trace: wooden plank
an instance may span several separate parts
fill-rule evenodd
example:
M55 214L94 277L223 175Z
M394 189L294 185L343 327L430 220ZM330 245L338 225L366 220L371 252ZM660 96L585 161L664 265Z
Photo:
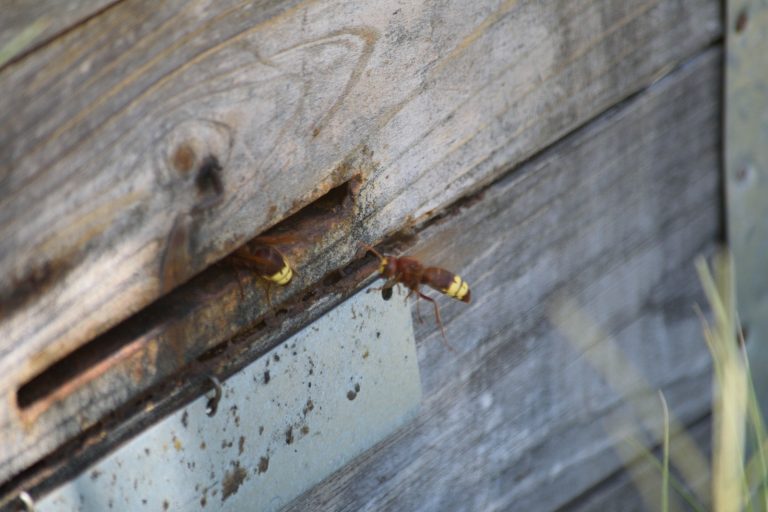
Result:
M661 497L659 493L661 489L660 480L660 474L658 467L649 462L648 458L640 458L632 463L628 469L639 475L632 477L625 469L611 477L575 500L557 510L572 512L580 512L614 510L620 510L624 512L641 512L649 509L644 499L649 501L653 509L660 509ZM687 429L685 435L692 437L704 451L709 446L712 432L710 419L708 415L704 420L696 422ZM684 501L674 490L670 490L670 510L689 510ZM656 491L651 495L644 498L639 492L634 481L637 477L652 483L648 490ZM700 502L707 510L710 505L708 495ZM670 442L671 446L675 444L678 438L673 436ZM661 451L657 448L656 455L661 461ZM702 471L702 477L707 474ZM704 483L709 486L709 481Z
M377 268L373 258L362 268L347 268L343 275L337 270L361 251L347 218L354 205L350 193L337 198L337 202L319 205L314 212L303 212L301 219L291 219L291 234L302 241L276 245L297 269L290 286L269 289L269 301L262 281L250 272L243 272L227 262L213 267L87 345L52 368L21 387L12 407L1 413L0 429L9 442L3 446L6 464L13 465L37 460L59 448L68 440L84 431L96 429L104 436L111 428L123 431L122 420L130 422L131 416L157 407L157 398L183 395L206 377L202 374L224 375L235 370L229 362L249 360L280 342L285 336L334 306ZM241 342L244 332L261 340ZM187 219L183 219L177 232L185 233ZM109 419L110 428L103 426L105 417ZM156 389L163 383L166 389Z
M465 305L442 304L450 340L465 353L459 360L432 336L437 332L430 322L420 327L419 338L431 340L421 346L425 385L432 394L444 388L466 395L466 379L494 379L494 372L477 368L489 362L515 366L525 360L527 348L508 342L500 332L527 337L534 348L531 374L515 377L523 383L539 382L535 370L549 364L558 374L557 361L548 363L554 341L534 340L542 328L542 301L565 282L602 296L615 279L641 289L636 297L602 298L595 317L608 324L633 325L663 337L667 329L677 328L687 336L696 325L658 312L663 307L677 306L699 293L692 274L680 271L680 257L710 243L717 226L716 181L718 52L710 53L611 114L475 198L449 210L442 220L421 229L419 251L426 260L466 272L475 290L474 303L457 333L453 318ZM286 296L298 301L264 319L263 289L252 290L246 278L243 297L230 268L213 269L158 302L162 314L137 317L141 329L129 328L128 364L115 366L111 381L87 380L64 400L57 400L30 425L7 425L2 429L17 450L10 459L32 461L58 448L65 438L88 428L87 437L51 457L47 474L63 479L93 457L196 394L205 378L193 372L173 378L175 385L152 389L152 396L122 407L123 411L101 422L102 415L165 376L178 358L194 356L174 349L180 341L205 349L243 329L252 334L234 339L205 363L204 371L227 376L295 328L349 294L366 273L364 267L333 278L339 287L311 281L346 263L357 250L360 226L344 221L343 207L328 209L328 219L309 218L310 229L297 228L317 250L300 255L293 246L285 249L299 268L297 287L278 291L272 299L279 310ZM686 344L662 353L674 362L669 366L654 364L655 381L672 380L689 370L693 377L675 385L685 391L687 381L701 387L701 370ZM575 412L565 406L580 369L574 369L561 381L546 384L548 396L565 398L533 418L522 417L515 420L537 426L542 417L556 424L560 414L567 419ZM43 492L53 481L40 482L40 475L29 474L13 486ZM648 257L662 256L671 253L665 267L646 269ZM341 238L311 239L312 232L342 234ZM657 312L632 324L641 309ZM626 300L644 298L651 302L626 306ZM627 172L623 162L636 161L637 171ZM702 402L690 401L690 408L700 412ZM595 477L584 477L581 487L592 485ZM689 212L688 208L703 208L700 218ZM517 226L509 236L499 236L511 225ZM464 377L454 385L458 365ZM269 323L259 330L248 327L261 322ZM583 396L590 396L590 386L583 384ZM612 273L601 277L601 270L613 267ZM701 126L689 135L686 131L692 125ZM366 204L365 191L360 192L360 203ZM519 404L511 404L509 411L519 411ZM471 344L456 344L465 337ZM422 448L415 441L414 454ZM541 265L540 257L552 265ZM144 359L152 361L148 371Z
M115 3L115 0L99 0L59 2L55 0L45 0L33 2L27 2L16 0L3 2L3 15L0 19L0 68L37 46L43 44L91 17Z
M309 2L218 3L215 11L173 1L154 11L141 1L123 2L0 73L5 94L0 97L0 120L6 128L0 136L0 344L0 392L14 405L17 388L60 358L143 307L325 191L359 173L364 175L367 201L357 212L363 238L378 239L413 219L427 218L455 199L490 182L507 167L526 158L602 110L654 80L664 70L720 36L719 2L662 0L630 5L619 1L486 2L409 5L392 0L353 6L343 1ZM163 273L163 262L174 249L177 219L187 219L186 247L179 273ZM201 162L211 154L220 161L222 189L205 187ZM27 462L19 456L0 473L5 478ZM137 10L151 14L141 25L126 24ZM105 45L116 29L133 26L125 37Z
M762 411L768 411L768 315L768 276L765 272L764 256L768 250L768 206L764 199L768 191L768 148L765 144L765 135L768 131L768 101L764 92L768 86L768 69L765 65L765 39L768 35L768 2L753 3L742 0L730 0L725 3L727 24L724 146L728 245L732 252L737 306L740 324L743 328L749 358L753 373L754 388Z
M435 261L451 260L473 287L472 307L442 299L442 313L450 341L461 352L458 357L442 348L435 327L429 320L416 332L425 399L419 419L294 503L289 510L552 510L563 506L621 467L601 419L628 412L621 399L549 323L545 313L553 297L566 290L618 340L620 346L653 387L663 388L675 414L686 423L701 418L709 406L709 359L692 304L704 302L693 267L694 256L711 250L719 235L720 99L721 51L714 48L640 95L561 142L487 190L480 201L431 229L420 247Z

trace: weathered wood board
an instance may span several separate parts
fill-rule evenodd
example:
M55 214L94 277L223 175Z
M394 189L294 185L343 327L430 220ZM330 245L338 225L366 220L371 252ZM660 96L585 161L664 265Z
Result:
M660 492L661 488L658 484L659 477L658 467L649 462L647 458L639 458L630 465L631 474L627 471L623 470L601 482L597 487L558 510L572 512L583 512L620 510L624 512L643 512L659 509L662 499ZM712 430L709 415L703 420L689 426L686 432L686 436L692 437L701 449L706 451L706 447L710 446ZM672 491L670 495L670 510L688 510L692 507L686 507L684 500ZM647 495L642 494L638 489L635 481L639 478L650 483L647 487ZM709 510L710 503L708 499L699 502L704 510ZM672 437L669 444L674 445L679 438Z
M618 340L619 345L652 385L663 389L676 415L689 423L706 415L709 405L708 354L692 304L704 303L693 266L694 256L711 251L720 233L720 115L721 51L714 48L639 95L559 143L488 189L479 201L428 232L419 247L437 261L452 260L473 286L472 307L442 299L443 317L450 341L460 352L459 357L443 349L434 325L428 320L417 332L425 401L419 419L293 504L292 510L554 510L567 504L622 467L601 421L607 416L628 413L621 399L551 325L545 314L554 296L567 291Z
M141 2L121 2L0 72L0 120L6 128L0 135L0 389L9 407L0 408L0 427L9 436L0 448L0 480L5 480L99 420L101 416L189 361L171 361L139 387L130 389L131 373L109 383L87 382L33 423L21 417L16 399L18 386L79 346L141 308L332 187L360 173L364 182L353 230L329 229L336 242L323 242L323 261L302 268L301 287L349 261L359 240L377 240L411 222L429 218L460 197L484 187L516 163L522 161L709 45L721 32L718 2L660 1L632 5L608 1L427 3L402 6L393 0L371 3L270 1L250 4L164 2L162 9L149 9ZM185 312L186 318L205 312L174 337L197 343L191 359L257 320L247 314L220 330L236 302L237 292L232 282L212 295L208 309ZM455 269L478 257L487 261L500 246L495 240L486 254L477 254L478 242L458 244L467 225L456 224L452 231L428 239L421 251ZM200 179L206 156L218 157L220 187ZM481 297L479 318L490 320L497 311ZM126 32L111 45L104 41L120 27ZM181 271L166 273L164 261L175 260ZM182 232L181 255L173 253ZM447 377L435 370L430 379ZM209 322L208 330L191 329ZM480 329L474 339L489 335Z
M720 35L718 1L656 1L638 4L614 1L486 2L415 3L405 6L394 0L362 4L345 2L167 3L155 11L144 2L121 2L1 72L0 120L5 128L0 136L0 355L0 390L14 412L16 388L61 357L130 315L334 185L361 171L371 191L364 226L369 239L377 239L412 218L424 218L495 177L510 164L523 160L600 111L652 81L657 74ZM173 226L180 220L189 224L184 269L166 280L162 262L173 249ZM0 479L10 476L37 455L8 452L0 455ZM195 177L205 156L215 156L222 168L219 188ZM372 162L366 169L340 165L365 149ZM110 45L103 41L116 27L131 27ZM141 12L142 24L131 23Z
M6 0L3 4L3 13L0 19L0 67L13 60L21 57L25 52L32 51L36 46L44 44L53 39L58 35L83 22L89 17L97 15L100 11L109 7L116 0L70 0L66 2L59 2L55 0L38 0L34 2L27 2L23 0ZM103 43L108 44L109 33L105 32Z

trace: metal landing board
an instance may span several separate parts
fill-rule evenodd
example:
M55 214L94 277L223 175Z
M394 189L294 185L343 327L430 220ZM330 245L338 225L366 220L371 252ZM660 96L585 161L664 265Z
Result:
M81 511L88 512L149 510L194 511L277 510L413 418L420 404L421 392L410 309L401 293L385 302L379 294L362 291L222 383L222 396L215 416L206 416L207 399L204 395L153 426L100 461L72 481L51 492L36 505L39 512Z

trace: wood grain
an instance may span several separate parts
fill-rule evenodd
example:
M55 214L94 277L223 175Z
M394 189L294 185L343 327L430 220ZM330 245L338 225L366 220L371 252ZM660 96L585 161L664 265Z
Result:
M572 512L583 512L607 510L620 510L624 512L640 512L649 510L660 509L661 498L660 493L658 466L651 463L644 456L634 461L629 468L632 472L632 476L628 471L624 470L611 476L597 486L558 510ZM712 433L710 418L709 415L702 420L690 425L686 431L685 435L693 438L704 451L709 447ZM670 511L689 510L693 507L686 506L684 499L674 492L670 492ZM648 488L648 495L644 498L637 489L635 482L638 478L649 483ZM710 508L709 496L698 502L702 505L700 509L706 510ZM669 443L673 446L679 438L672 437ZM657 458L661 461L661 451L656 449ZM709 485L708 480L703 486Z
M123 2L1 71L0 147L0 390L8 406L0 409L0 422L6 440L0 448L0 480L5 480L52 451L132 397L133 368L151 368L145 386L156 384L200 353L258 321L258 314L246 310L263 299L248 298L240 305L233 281L208 280L208 302L177 302L167 317L175 328L145 336L144 352L108 382L89 381L33 421L21 417L16 402L17 387L62 357L155 300L282 218L359 172L365 180L351 220L334 228L313 257L322 261L299 269L297 287L284 293L300 297L322 275L351 261L359 240L374 241L414 221L429 219L460 197L482 188L508 169L642 87L720 36L718 2L662 1L631 5L607 1L427 3L403 7L393 1L353 5L343 2L194 3L164 2L161 9L149 9L144 2ZM462 268L475 256L488 263L492 253L477 254L477 243L449 245L462 233L447 232L419 250L452 268ZM202 160L213 155L220 163L222 189L199 187ZM162 358L176 343L190 348L187 359ZM571 204L573 215L582 215L582 205ZM491 326L492 308L481 314Z
M116 0L92 0L88 1L80 0L64 2L58 2L54 0L44 0L32 2L21 0L8 0L3 3L3 15L0 19L0 69L9 62L20 57L26 52L53 39L58 35L86 21L89 17L94 16L116 2Z
M510 165L523 160L604 109L651 82L661 72L720 36L719 2L667 1L627 5L618 1L484 2L417 3L404 7L392 0L367 4L340 2L190 3L166 2L157 10L140 1L124 1L0 72L0 120L5 128L0 135L0 388L6 396L14 387L199 272L263 230L357 172L365 172L370 199L364 215L366 238L378 239L413 219L426 219L457 198L488 183ZM174 242L173 227L180 216L190 217L187 267L182 273L162 274L162 260ZM201 161L214 155L223 168L221 195L196 186ZM369 166L356 170L340 164L368 154Z
M637 424L638 414L605 382L602 371L596 370L549 322L546 312L555 297L566 292L614 336L623 352L651 385L663 389L674 413L686 423L704 417L709 406L709 358L692 304L704 302L693 268L693 258L714 248L720 229L720 114L721 52L714 48L649 89L554 146L486 190L481 200L428 231L419 247L435 260L453 259L473 288L472 307L445 299L440 302L449 339L460 352L459 357L443 349L435 325L428 320L417 331L424 397L420 418L295 502L289 510L554 510L567 504L622 467L612 448L615 440L605 432L605 421L614 416ZM645 420L658 424L662 415L654 393L647 399ZM636 381L626 381L630 396L642 389Z
M718 231L719 50L710 50L632 100L623 104L477 195L452 207L444 216L421 230L416 252L426 261L460 271L473 285L473 306L447 301L441 302L450 342L459 349L459 357L445 350L430 317L417 331L427 401L421 419L300 502L305 505L359 509L371 500L375 507L427 508L449 506L424 502L424 497L457 486L466 494L457 509L519 500L520 509L557 506L551 497L535 493L549 488L553 467L564 490L558 504L583 492L619 467L597 418L627 410L618 399L553 331L543 316L550 298L564 288L584 303L593 316L614 331L654 385L664 385L667 396L683 420L697 418L707 406L706 359L689 305L700 296L690 264L692 256L711 247ZM130 376L91 384L41 418L34 436L18 438L20 457L35 457L60 445L62 436L77 434L79 422L119 403L123 389L114 389L115 382L132 385ZM168 296L176 306L169 331L178 330L189 343L202 343L218 330L238 329L243 317L231 311L241 297L233 279L194 288L214 295L190 308L180 290ZM99 454L179 404L179 390L157 394L122 423L96 430L75 455L59 456L56 478L65 478ZM214 373L226 376L298 325L285 322L277 328L262 329L220 354ZM288 316L300 323L330 307L337 298L322 293ZM307 261L331 270L350 257L343 245L355 236L351 233L329 253L331 262L310 255ZM198 377L178 388L190 398L202 381ZM251 312L262 298L252 299L247 287L242 309ZM510 498L501 495L511 480L522 483ZM147 329L162 340L163 324ZM38 491L51 487L48 479Z

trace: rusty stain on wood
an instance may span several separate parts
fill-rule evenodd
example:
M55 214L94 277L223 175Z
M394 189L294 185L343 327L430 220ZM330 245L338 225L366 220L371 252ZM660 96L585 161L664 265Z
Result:
M74 216L91 196L103 196L110 205L127 191L98 181L129 164L142 201L132 232L112 231L74 234L74 238L116 251L127 258L117 262L90 250L77 266L77 282L97 282L112 292L97 299L93 291L71 288L55 284L39 302L41 308L53 307L46 295L59 295L61 304L77 304L77 311L60 311L50 324L42 325L34 338L15 350L20 359L50 343L66 350L109 328L224 255L283 216L314 199L341 181L329 173L366 139L380 162L376 176L418 167L401 186L376 186L370 200L371 214L376 216L377 239L394 228L408 214L421 221L467 189L491 179L501 167L470 171L488 164L486 146L474 148L474 133L496 132L497 128L471 116L484 107L443 92L454 86L454 73L478 52L488 59L488 66L511 71L510 53L487 52L489 40L510 38L507 25L529 16L528 6L509 4L477 18L451 19L425 83L417 74L399 73L403 83L392 84L381 70L418 65L421 53L415 58L391 53L397 35L418 42L420 33L403 22L434 14L414 6L394 16L385 4L375 8L364 23L322 31L311 23L286 42L273 36L302 19L319 20L333 12L334 4L308 4L287 7L215 42L191 34L208 34L199 27L225 26L236 21L237 7L216 20L205 20L145 61L133 62L130 51L122 54L77 83L76 96L92 99L73 115L58 117L31 139L15 137L15 183L34 171L41 188L76 197ZM635 52L643 53L645 22L669 8L665 2L644 5L643 9L625 12L609 3L591 8L613 24L596 31L605 37L579 42L562 59L544 55L548 43L543 31L538 40L547 43L540 47L524 45L514 69L526 71L529 60L550 65L551 73L539 73L541 80L501 88L502 83L477 76L463 85L481 90L489 105L536 105L540 100L535 94L546 82L558 83L563 69L609 46L619 35L614 26L631 23L638 29L637 45L627 44L624 60ZM193 153L198 160L212 154L226 170L222 199L198 227L190 251L191 266L184 272L170 272L158 278L155 269L163 265L165 246L142 253L135 246L168 236L179 216L189 212L199 198L172 185L186 183L175 168L188 166ZM538 137L533 128L543 117L526 115L524 110L502 110L500 114L530 119L518 127L517 140L528 131L531 144L512 158L522 158L550 139ZM42 234L78 225L63 218L48 218L34 207L27 214L45 229L29 228ZM402 126L417 126L412 117L421 114L420 101L433 102L440 111L430 128L403 131ZM640 82L668 58L654 53L646 68L633 68ZM186 44L202 50L179 61L167 58ZM94 326L71 328L59 318L93 318ZM439 161L431 158L429 147L445 147L446 136L453 140ZM714 37L715 25L688 20L701 27L700 38ZM377 95L378 106L365 91L382 91L382 80L390 84L387 95ZM606 79L602 95L623 98ZM435 183L448 184L449 193L429 194ZM11 82L26 70L24 62L4 79ZM132 63L121 76L107 73L120 64ZM57 252L64 239L50 237L50 252ZM92 151L93 158L75 167L79 155ZM133 112L152 112L152 116L133 122ZM104 136L111 141L106 150L95 151ZM185 12L183 18L167 20L166 29L193 14ZM120 4L110 11L110 21L123 12ZM84 35L99 29L95 23L82 28ZM444 159L448 157L466 166L456 169ZM191 83L194 87L176 91L176 83ZM144 37L161 38L156 26ZM133 155L130 164L121 161L119 155ZM673 23L660 30L684 30ZM695 16L706 17L710 11L699 9ZM109 48L91 48L99 56ZM28 241L20 240L19 248L29 248ZM34 57L50 58L48 50ZM554 120L561 111L549 109ZM78 191L74 183L88 183ZM585 106L581 118L591 115ZM309 87L301 93L299 82ZM305 75L297 78L297 66Z
M530 293L546 294L564 282L590 290L604 290L603 286L590 286L610 257L619 261L612 272L629 277L653 268L653 279L644 274L645 291L651 301L688 300L695 292L677 277L681 270L627 261L622 247L634 247L642 260L659 256L651 240L661 244L664 261L674 256L683 264L689 254L711 244L717 228L709 220L716 217L716 129L711 120L717 118L717 51L710 52L623 108L621 115L609 114L484 191L479 202L468 196L464 206L422 229L409 243L416 243L415 252L428 245L437 261L451 253L456 244L480 251L464 254L456 263L483 292L466 313L447 304L446 319L452 330L465 331L460 351L476 350L479 343L487 351L481 367L466 368L467 377L454 381L455 366L475 358L446 358L433 327L421 326L418 333L423 352L421 364L431 410L418 424L429 428L427 445L433 446L436 438L467 447L471 437L463 435L466 429L487 427L458 418L434 425L444 405L482 382L496 382L491 376L510 369L490 363L521 359L529 363L515 368L492 389L503 389L516 379L525 379L534 394L539 385L561 387L568 382L541 383L520 373L525 367L549 360L558 353L547 338L545 346L530 354L519 339L511 340L501 334L518 327L541 337L536 314L491 315L502 303L526 313L540 299L531 299ZM276 332L258 329L213 349L203 357L205 367L189 368L178 377L200 387L201 372L233 367L264 349L260 341ZM399 456L407 451L425 474L447 475L454 481L450 452L431 452L429 457L419 451L419 429L406 432L388 446ZM321 289L316 297L302 297L295 313L276 313L285 322L305 314L313 300L340 292L371 275L377 266L372 259L337 276L337 290ZM173 387L166 380L154 387L151 394L166 401L151 402L154 415L194 394L189 385ZM136 403L127 406L105 423L92 425L82 443L95 450L104 439L104 425L120 425L130 420ZM391 451L377 451L346 470L360 479L374 478ZM354 485L340 487L334 479L311 496L334 503L355 503ZM646 305L647 320L656 327L655 313L680 328L697 330L697 322L687 323L658 309L662 304ZM536 261L560 255L562 267L580 277L573 281L566 272L552 282L549 267L536 267ZM56 455L61 473L75 454L93 453L79 444L70 444ZM517 225L516 235L488 245L499 220ZM617 213L611 217L589 206L587 198L598 192L604 199L601 206ZM477 315L494 321L480 340L475 336ZM625 154L632 154L642 175L622 172ZM470 394L455 406L478 407L488 401ZM521 471L519 479L535 480L547 472L545 468ZM377 494L379 500L403 482L396 477ZM637 209L653 215L653 223L638 222ZM612 228L617 222L629 226L626 239ZM506 394L504 411L513 411L517 399ZM560 401L551 404L554 423L560 421ZM635 134L653 132L654 127L664 130L657 138L643 138ZM529 286L528 273L547 284L542 288ZM629 146L615 145L616 136L636 142ZM671 151L664 139L685 140ZM679 166L681 151L692 156L684 167ZM673 371L688 375L690 360ZM692 125L707 130L707 136L687 129ZM657 280L668 284L660 298ZM607 238L589 236L594 232L614 234ZM412 496L422 488L406 486ZM666 232L664 240L658 239L658 228ZM486 432L486 440L494 440L494 432ZM609 288L607 300L617 299ZM497 282L496 287L487 283L489 277ZM530 499L531 494L521 493L521 499ZM671 208L655 208L659 204L669 204ZM679 139L679 133L696 134ZM658 368L668 379L671 373ZM495 265L489 272L490 257ZM432 464L442 466L441 474ZM513 424L518 420L505 416Z
M27 424L36 420L55 403L60 409L67 401L77 405L80 396L92 389L101 388L104 394L105 378L123 373L131 377L132 387L127 387L124 379L113 377L111 381L123 391L137 392L191 363L205 351L248 325L258 324L265 315L272 315L263 297L258 294L250 294L249 300L243 302L239 291L240 285L250 289L259 288L258 277L247 275L241 278L234 271L234 266L226 261L211 269L155 305L64 358L23 386L19 392L22 414ZM350 185L343 185L274 228L274 233L292 233L292 242L277 242L276 246L294 261L305 261L313 257L324 238L349 230L354 218L350 213L355 209ZM172 240L182 240L168 247L175 247L175 254L165 261L172 261L162 270L169 273L182 255L185 236L172 234ZM302 277L308 284L314 277L306 272ZM207 293L205 289L217 289L216 298ZM275 291L275 296L279 300L285 293Z
M274 2L252 9L229 3L204 12L171 3L149 14L123 2L0 71L6 95L0 96L0 112L10 130L0 144L4 196L0 201L0 351L0 391L11 405L0 413L0 426L9 431L9 451L0 457L0 481L18 473L81 432L76 416L92 429L108 414L206 356L210 362L239 344L222 341L279 329L326 293L342 293L335 285L354 286L365 276L360 268L346 269L361 239L376 241L444 214L446 206L487 186L509 169L608 107L656 80L660 69L671 69L720 37L719 3L661 0L630 8L610 0L581 5L573 2L444 4L438 11L428 5L401 6L392 0L357 8L353 24L342 2ZM211 267L242 244L346 181L347 201L296 224L311 237L306 245L284 248L299 265L297 286L277 293L274 315L268 314L254 277L246 280L247 299L241 302L234 275L225 263ZM35 413L34 436L17 431L16 391L49 367L94 339L108 341L122 321L136 330L115 354L104 351L89 379L64 380L71 395L47 394L28 408ZM127 16L136 21L131 48L103 43ZM450 268L474 253L472 246L444 255ZM112 379L130 383L123 389L112 392ZM444 244L432 241L426 252L444 251ZM138 364L154 360L146 373ZM334 208L350 218L333 217ZM129 346L137 359L125 358ZM218 165L202 165L210 156Z

